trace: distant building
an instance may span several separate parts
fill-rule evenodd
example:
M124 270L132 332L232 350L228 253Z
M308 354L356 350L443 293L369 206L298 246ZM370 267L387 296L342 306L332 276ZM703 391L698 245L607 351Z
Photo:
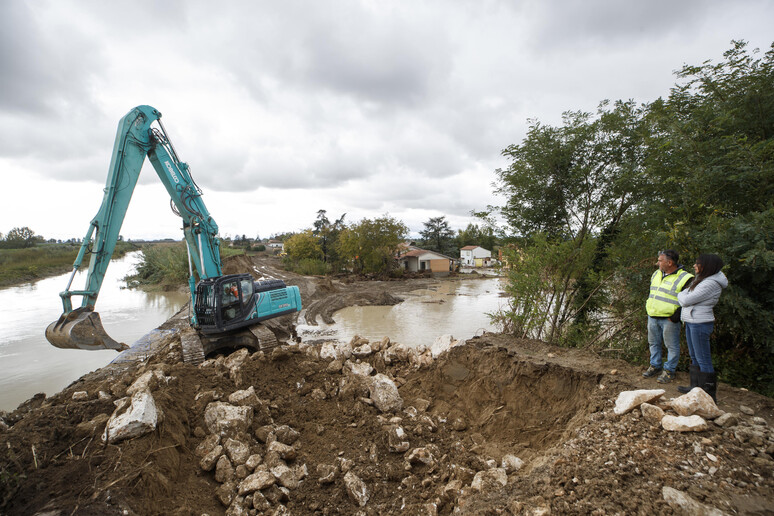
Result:
M490 251L478 246L469 245L471 246L466 246L460 249L460 261L462 266L481 267L487 267L491 265L492 260Z
M266 245L268 249L275 249L284 250L284 244L283 242L278 240L270 239Z

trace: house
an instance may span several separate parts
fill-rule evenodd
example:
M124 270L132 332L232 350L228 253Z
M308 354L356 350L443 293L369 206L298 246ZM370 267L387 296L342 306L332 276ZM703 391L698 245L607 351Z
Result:
M400 264L403 269L411 272L424 271L430 271L434 273L447 273L453 270L454 263L454 259L445 255L431 251L421 249L411 246L410 250L400 255L398 259Z
M284 250L284 245L282 241L273 239L269 239L267 246L270 249L275 249Z
M461 265L465 266L480 267L486 267L491 265L492 258L491 257L491 251L485 249L479 246L469 245L460 249L460 257Z

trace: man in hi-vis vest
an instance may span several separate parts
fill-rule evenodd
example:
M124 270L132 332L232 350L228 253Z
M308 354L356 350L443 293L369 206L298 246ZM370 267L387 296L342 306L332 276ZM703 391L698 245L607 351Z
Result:
M675 378L675 371L678 363L680 350L680 330L681 326L679 312L680 307L677 295L694 276L684 270L682 265L678 265L679 257L677 252L672 250L659 251L657 264L658 268L651 277L650 291L646 306L648 317L648 339L650 351L650 367L643 373L644 377L649 378L659 375L657 382L667 384ZM666 347L668 352L666 364L662 363L662 342Z

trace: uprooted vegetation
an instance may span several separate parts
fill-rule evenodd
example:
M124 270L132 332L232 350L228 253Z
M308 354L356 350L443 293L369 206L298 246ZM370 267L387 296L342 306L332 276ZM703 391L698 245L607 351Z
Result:
M587 367L575 356L559 356L537 343L488 334L443 352L419 352L396 343L354 341L351 346L327 344L283 346L265 354L240 350L196 366L180 363L179 335L173 331L159 343L159 351L145 362L106 368L86 376L55 396L34 398L4 418L2 467L3 513L20 515L52 510L54 514L516 514L550 510L561 513L673 513L664 490L673 489L701 503L727 511L771 510L774 437L762 418L740 414L729 428L713 424L702 433L670 433L645 419L638 409L618 417L612 410L617 392L631 387L626 377ZM115 402L140 388L151 392L160 417L155 430L135 438L105 444L102 437ZM749 394L761 413L771 414L771 400Z

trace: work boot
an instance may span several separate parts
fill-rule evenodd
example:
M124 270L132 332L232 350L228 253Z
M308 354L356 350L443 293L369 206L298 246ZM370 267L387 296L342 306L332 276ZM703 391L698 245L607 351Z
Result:
M717 381L717 373L715 372L707 373L699 371L698 376L698 386L700 387L711 396L714 401L716 401Z
M650 378L658 375L662 372L662 368L657 368L651 365L646 371L642 373L642 376L646 378Z
M689 367L689 377L690 385L689 387L683 386L678 386L677 389L679 392L684 394L690 392L694 388L699 385L698 374L701 370L697 364L691 364Z
M657 378L657 382L660 383L665 384L669 383L673 380L675 379L675 372L666 370L663 370L662 374Z

